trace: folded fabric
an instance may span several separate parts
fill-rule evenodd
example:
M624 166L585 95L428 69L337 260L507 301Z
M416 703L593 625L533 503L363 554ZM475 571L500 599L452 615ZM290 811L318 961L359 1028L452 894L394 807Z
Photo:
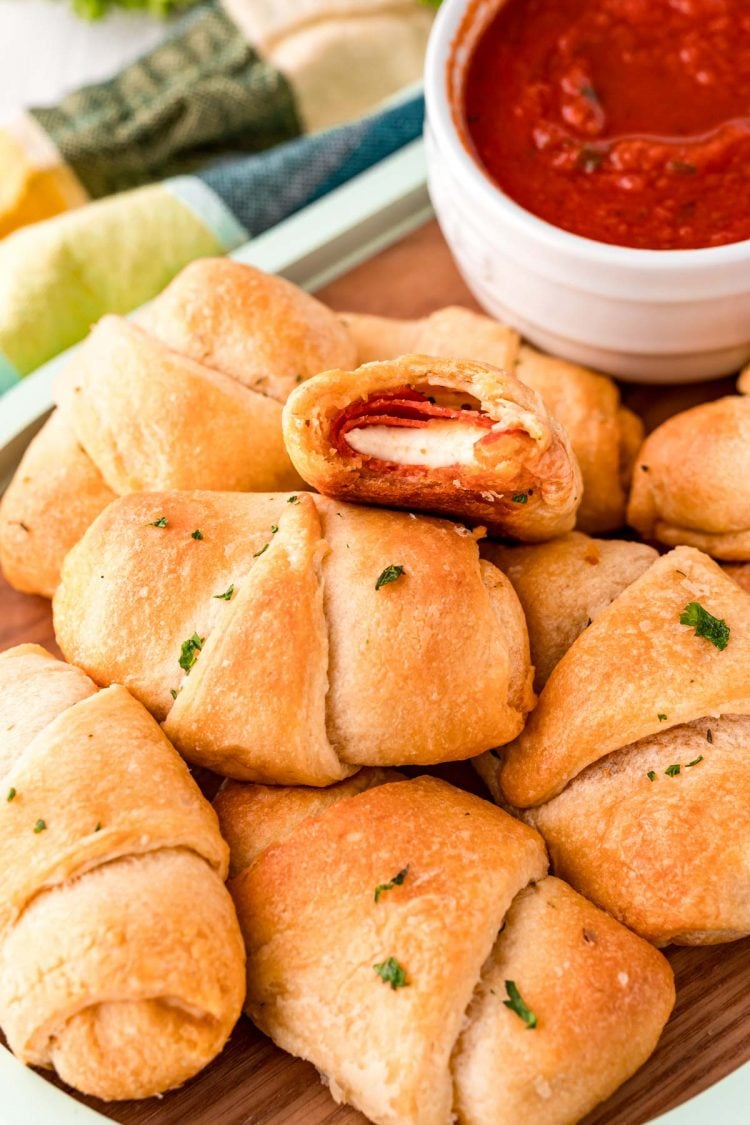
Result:
M70 93L56 107L32 109L18 114L0 130L0 236L94 199L199 168L218 156L261 151L307 132L319 131L355 119L419 78L432 13L422 0L224 0L209 0L178 20L169 38L111 79Z
M182 176L122 193L25 228L0 241L0 393L19 378L84 337L92 323L108 312L125 314L156 295L191 259L227 252L381 160L421 134L424 102L419 94L348 125L293 140L267 153L223 159L192 176Z

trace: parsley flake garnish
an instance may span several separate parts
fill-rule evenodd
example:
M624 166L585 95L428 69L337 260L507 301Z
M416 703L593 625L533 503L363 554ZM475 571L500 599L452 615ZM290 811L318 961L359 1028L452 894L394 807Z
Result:
M711 729L709 728L706 732L706 739L709 744L713 744L713 733Z
M102 825L100 821L96 824L94 831L95 833L100 831L102 827Z
M190 638L182 643L179 661L179 665L187 675L195 663L197 658L197 653L201 651L206 638L194 633Z
M287 499L287 503L292 504L298 503L299 501L298 497L296 494L291 496Z
M16 796L17 791L16 791L15 787L10 787L7 794L6 799L7 802L12 802Z
M394 957L390 956L384 962L373 965L374 970L385 984L389 984L392 990L404 987L408 985L405 970Z
M158 528L164 528L168 526L168 521L165 516L161 516L156 520L146 525L151 526Z
M214 599L221 600L230 601L233 595L235 589L234 584L230 584L230 585L225 592L218 595L213 595Z
M523 492L521 493L517 493L512 496L513 503L520 504L526 504L528 500L528 494Z
M692 761L686 764L686 768L690 768L698 764L704 760L703 755L700 755Z
M664 772L668 776L672 777L680 774L681 770L681 764L672 764L666 768Z
M269 543L265 543L252 557L254 558L258 558L268 549Z
M388 882L379 885L375 888L374 897L374 901L378 903L382 894L391 890L395 887L402 885L409 871L409 866L407 865Z
M659 713L658 712L657 717L660 722L666 721L668 717L666 713Z
M202 532L198 528L191 533L191 538L195 540L202 540L204 537Z
M537 1025L537 1017L528 1007L523 1000L519 991L514 981L506 979L505 984L508 999L503 1001L503 1004L521 1018L526 1024L528 1029L534 1029Z
M38 819L35 824L33 830L35 834L39 834L47 828L46 822L42 819Z
M382 571L375 584L376 591L380 589L384 586L392 583L398 580L404 573L404 569L403 565L391 564Z
M656 774L655 771L652 770L648 771L647 776L650 781L650 782L654 782L656 778Z
M272 534L274 534L278 533L279 529L278 525L273 524L275 525L271 525L271 530Z
M679 617L680 623L695 629L695 635L706 639L721 651L727 648L730 637L730 629L725 620L716 618L697 602L689 602Z
M170 689L170 694L173 700L176 700L178 694L178 690L176 689Z

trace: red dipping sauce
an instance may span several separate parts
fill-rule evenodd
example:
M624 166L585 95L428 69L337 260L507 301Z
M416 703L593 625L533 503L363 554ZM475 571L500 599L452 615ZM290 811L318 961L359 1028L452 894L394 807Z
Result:
M497 186L523 207L556 226L591 239L623 246L664 250L713 247L750 238L750 0L507 0L482 34L467 68L464 89L464 124L481 163Z

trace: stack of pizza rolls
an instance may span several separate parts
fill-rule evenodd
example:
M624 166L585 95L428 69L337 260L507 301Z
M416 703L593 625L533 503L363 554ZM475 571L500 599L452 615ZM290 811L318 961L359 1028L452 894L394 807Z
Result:
M521 736L504 750L479 758L478 767L497 798L539 829L548 844L555 871L585 895L656 944L706 944L732 940L750 934L750 801L750 597L704 553L682 546L657 560L596 615L557 663ZM559 638L548 628L554 647ZM537 646L547 643L540 631Z
M23 645L0 654L0 768L3 790L0 806L0 860L4 874L0 894L0 1024L14 1053L27 1064L54 1069L70 1086L104 1099L142 1098L158 1094L189 1079L220 1052L240 1013L244 995L244 951L235 913L224 883L229 857L213 812L153 719L121 686L99 691L82 671L59 661L36 645Z
M101 684L122 683L163 723L166 733L188 760L230 777L281 784L327 785L365 765L426 764L468 758L516 737L534 700L526 623L510 582L490 563L480 559L476 539L464 527L434 518L340 504L308 494L163 493L130 495L111 503L67 557L54 604L55 631L64 654Z
M343 500L439 513L485 526L490 533L528 541L544 540L572 529L582 492L580 472L565 432L548 411L539 395L500 369L473 362L406 355L394 360L369 363L354 372L338 370L320 374L298 388L289 398L283 414L284 435L289 455L303 478L323 494Z
M7 579L21 591L53 595L63 558L93 520L118 495L146 489L193 488L258 491L302 487L284 447L281 429L281 409L288 392L309 376L327 368L355 366L355 348L347 332L329 309L285 280L226 259L206 259L190 264L134 322L113 316L102 319L65 369L57 387L57 409L27 450L0 509L0 558Z
M409 353L482 362L510 373L541 396L550 412L564 428L581 470L583 494L577 516L577 527L588 533L613 531L623 526L632 467L644 433L640 418L621 405L619 389L611 379L574 364L541 353L522 342L518 333L493 319L459 307L447 307L419 320L407 321L360 314L346 314L341 318L356 344L359 364L390 359Z
M547 856L538 834L486 802L431 777L404 780L389 771L367 770L327 790L275 789L232 782L222 790L214 803L232 855L230 884L248 951L247 1010L255 1022L285 1049L315 1063L337 1101L353 1104L378 1125L445 1125L456 1119L469 1125L528 1120L563 1125L578 1120L636 1070L652 1051L675 1000L671 970L658 952L558 880L547 876Z

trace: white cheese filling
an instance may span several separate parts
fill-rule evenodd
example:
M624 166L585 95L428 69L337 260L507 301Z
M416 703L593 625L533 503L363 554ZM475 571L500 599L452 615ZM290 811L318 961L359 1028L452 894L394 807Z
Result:
M376 425L353 429L344 435L350 447L363 456L404 465L417 465L429 468L441 468L456 465L474 465L474 447L489 431L478 426L447 419L434 419L425 426L417 428Z

